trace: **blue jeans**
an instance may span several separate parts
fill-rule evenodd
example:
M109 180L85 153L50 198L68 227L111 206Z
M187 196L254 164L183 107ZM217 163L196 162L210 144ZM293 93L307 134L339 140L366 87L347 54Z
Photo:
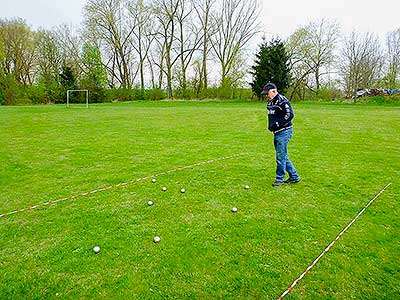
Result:
M274 134L274 145L276 152L276 165L277 163L276 172L276 181L284 181L284 179L286 172L289 174L289 179L294 180L298 180L299 176L294 166L290 160L288 156L288 144L293 134L292 128L290 128Z

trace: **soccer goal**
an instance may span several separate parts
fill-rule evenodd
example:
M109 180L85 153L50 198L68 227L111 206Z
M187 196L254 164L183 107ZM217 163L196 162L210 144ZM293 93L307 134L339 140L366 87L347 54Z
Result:
M89 106L89 91L87 90L67 90L67 98L66 107L68 108L73 106L74 107L84 107L88 108Z

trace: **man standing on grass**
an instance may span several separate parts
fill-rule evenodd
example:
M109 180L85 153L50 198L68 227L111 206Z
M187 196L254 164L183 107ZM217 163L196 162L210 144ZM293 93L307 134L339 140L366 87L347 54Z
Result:
M288 99L278 93L276 85L272 83L267 83L262 90L261 95L266 95L268 99L267 109L268 111L268 129L274 133L274 145L276 153L276 178L272 186L279 186L285 183L296 183L300 181L300 178L294 166L288 156L288 144L293 134L292 121L294 114L292 108ZM284 179L286 172L290 175L287 180Z

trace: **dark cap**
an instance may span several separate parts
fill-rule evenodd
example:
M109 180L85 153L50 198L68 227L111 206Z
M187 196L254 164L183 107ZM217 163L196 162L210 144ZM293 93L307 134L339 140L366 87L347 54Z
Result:
M268 94L269 90L276 89L277 89L276 85L272 83L267 83L267 84L263 86L261 93L261 95L265 95Z

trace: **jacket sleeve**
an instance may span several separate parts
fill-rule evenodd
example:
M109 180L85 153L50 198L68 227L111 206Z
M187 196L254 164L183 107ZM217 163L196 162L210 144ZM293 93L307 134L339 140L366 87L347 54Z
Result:
M289 125L292 120L294 116L293 110L291 106L289 101L285 98L284 97L282 102L281 100L280 106L282 114L281 115L278 121L278 127L281 128L285 127L285 126Z

